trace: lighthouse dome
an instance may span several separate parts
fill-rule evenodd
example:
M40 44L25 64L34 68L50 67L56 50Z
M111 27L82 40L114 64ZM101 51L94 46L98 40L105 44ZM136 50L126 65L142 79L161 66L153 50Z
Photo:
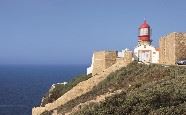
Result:
M151 41L150 38L151 33L151 29L149 25L145 19L144 22L144 23L140 25L139 29L139 33L138 37L140 41L145 41L150 42Z
M140 28L150 28L150 27L146 20L144 20L144 23L140 25Z

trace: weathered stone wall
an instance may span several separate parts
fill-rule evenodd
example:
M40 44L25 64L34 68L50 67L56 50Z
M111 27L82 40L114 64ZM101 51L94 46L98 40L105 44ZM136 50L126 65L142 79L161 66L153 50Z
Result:
M132 62L133 55L132 51L128 51L124 53L124 60L126 64L127 62L127 64Z
M185 59L186 57L186 33L176 33L175 38L176 36L175 50L176 48L175 53L176 57L175 58L176 62L178 60Z
M124 53L124 57L117 58L116 61L117 63L124 64L128 64L132 62L133 55L132 51L127 51L125 52Z
M116 51L108 51L110 52L105 52L105 69L111 66L116 63L117 53Z
M94 52L93 56L94 55L93 61L94 60L92 74L95 75L95 74L100 72L104 69L102 68L105 68L104 64L105 66L104 62L106 61L104 61L105 57L105 52L103 51L99 51L101 52Z
M94 75L102 71L116 63L117 53L116 51L101 51L97 52L94 52L93 56L94 54L94 58L93 69L92 74Z
M178 59L181 59L186 58L186 33L178 33L174 32L160 38L159 45L160 43L160 62L161 64L165 64L174 65Z
M165 62L165 40L162 36L159 41L159 46L160 50L159 55L159 62L160 64L164 64Z
M165 64L175 64L175 44L174 46L175 42L175 33L171 33L166 36L160 38L160 63Z

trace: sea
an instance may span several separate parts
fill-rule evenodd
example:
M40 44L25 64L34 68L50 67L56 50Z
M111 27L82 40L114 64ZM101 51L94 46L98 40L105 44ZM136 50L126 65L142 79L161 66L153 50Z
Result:
M67 81L67 82L72 79L78 75L85 74L87 65L0 65L0 115L31 115L31 111L34 106L39 106L41 102L41 99L51 86L52 84Z

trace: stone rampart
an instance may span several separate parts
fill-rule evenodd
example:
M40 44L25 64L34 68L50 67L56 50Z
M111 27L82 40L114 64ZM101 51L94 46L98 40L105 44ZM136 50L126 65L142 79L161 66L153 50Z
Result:
M116 63L117 52L115 51L101 51L97 52L94 52L93 56L94 54L94 58L93 69L92 74L94 75L101 72L102 71L106 69Z
M159 41L160 47L160 63L163 64L173 65L176 64L176 61L181 59L186 58L186 33L180 33L174 32L172 33L171 33L165 36L161 37Z

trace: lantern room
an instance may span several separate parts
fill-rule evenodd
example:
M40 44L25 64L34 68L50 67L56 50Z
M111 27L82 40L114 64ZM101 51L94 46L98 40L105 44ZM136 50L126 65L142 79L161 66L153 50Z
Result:
M145 19L144 22L144 23L140 25L139 30L139 36L138 34L139 41L152 41L150 39L151 33L151 29L149 25Z

